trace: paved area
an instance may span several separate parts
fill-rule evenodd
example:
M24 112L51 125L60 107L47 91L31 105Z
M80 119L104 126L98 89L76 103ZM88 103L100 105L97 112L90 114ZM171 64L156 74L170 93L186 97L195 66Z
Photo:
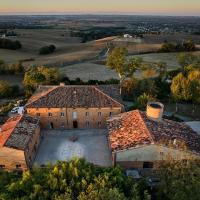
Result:
M111 153L109 149L107 140L106 135L106 130L102 129L89 129L87 130L62 130L64 131L56 130L41 131L43 135L44 133L44 137L42 140L36 157L35 164L39 165L46 164L50 161L53 165L57 160L66 161L71 159L74 157L84 158L88 161L101 166L111 166ZM71 141L76 137L77 141Z

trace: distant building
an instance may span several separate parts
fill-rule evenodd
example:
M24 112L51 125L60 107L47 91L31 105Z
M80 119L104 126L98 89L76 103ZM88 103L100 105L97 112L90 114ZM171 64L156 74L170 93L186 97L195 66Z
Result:
M132 38L134 37L129 34L124 34L124 38Z
M18 115L15 117L13 117L7 120L7 121L0 129L0 168L2 168L8 170L22 170L27 169L32 167L33 162L36 155L37 151L40 141L40 128L39 119L31 117L27 115Z
M58 86L40 86L35 93L30 99L25 107L27 113L34 117L39 117L41 122L42 128L51 129L66 129L81 128L85 129L90 128L106 128L106 119L111 116L118 114L124 111L124 107L121 99L118 85L84 86L80 86L64 85L62 84Z
M134 168L157 168L158 164L163 160L171 158L174 159L184 159L188 158L195 157L199 158L200 152L200 136L187 125L186 124L173 121L162 118L163 109L163 105L159 103L150 103L147 108L147 112L136 110L120 114L120 115L111 117L108 121L109 137L110 146L112 151L113 165L118 164L127 169Z

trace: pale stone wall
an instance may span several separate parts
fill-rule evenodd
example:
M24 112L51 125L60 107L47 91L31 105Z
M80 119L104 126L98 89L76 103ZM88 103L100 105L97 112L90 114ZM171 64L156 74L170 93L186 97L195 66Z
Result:
M78 127L79 128L105 128L106 126L106 120L109 116L111 111L113 116L114 115L119 114L123 111L123 107L116 107L114 108L48 108L37 108L39 109L33 108L27 108L27 113L32 116L39 116L37 115L39 112L40 116L40 121L43 129L44 128L48 128L46 129L52 128L51 125L53 125L53 128L58 129L72 129L73 127L73 121L77 121ZM73 112L77 112L77 119L73 119ZM49 116L49 113L53 114L51 115L53 116ZM61 116L61 113L64 113L63 116ZM97 114L101 112L101 115Z
M6 147L2 147L1 149L0 147L0 165L5 165L5 169L9 171L14 170L16 169L16 165L21 165L21 169L27 169L26 160L25 161L24 151L10 148Z
M157 168L159 162L163 160L171 159L171 158L179 160L188 158L197 157L199 156L191 153L183 151L176 149L169 148L152 144L153 145L148 145L141 147L131 149L118 152L115 153L116 164L120 165L124 168L143 168L143 163L146 162L153 162L154 164L154 168Z
M40 131L40 126L38 126L37 129L36 129L34 134L29 143L27 148L24 153L25 154L25 158L27 163L27 165L29 168L33 166L32 165L34 161L35 157L37 153L38 148L40 143L41 136Z

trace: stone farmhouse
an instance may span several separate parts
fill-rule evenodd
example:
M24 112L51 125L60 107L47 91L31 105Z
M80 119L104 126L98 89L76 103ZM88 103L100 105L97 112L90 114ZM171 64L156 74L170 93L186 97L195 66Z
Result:
M162 118L163 110L164 106L159 103L149 103L146 112L136 110L120 114L116 116L111 117L108 121L109 137L110 146L112 151L112 157L113 165L119 164L124 168L128 169L133 168L141 169L146 168L157 168L160 161L167 159L178 159L195 158L199 158L200 152L200 136L186 124L173 121Z
M81 129L92 128L106 128L106 120L107 118L120 113L124 111L124 107L119 93L119 87L114 85L90 86L66 86L62 84L59 86L40 86L33 96L31 97L26 106L26 110L28 114L34 117L39 117L41 124L42 128L49 129L70 129L77 128Z
M16 115L18 116L8 119L7 122L1 127L0 134L0 168L2 168L8 170L15 170L27 169L31 167L35 158L39 144L40 144L40 128L39 119L26 115Z
M26 105L26 114L20 115L9 119L0 129L0 167L9 170L15 170L31 168L35 159L40 142L43 137L40 128L45 129L56 129L60 130L75 129L95 129L105 129L106 137L106 144L109 150L108 154L110 161L112 160L113 165L120 164L124 169L140 168L138 169L149 168L156 168L161 161L169 158L176 159L199 158L200 152L200 136L192 129L188 125L163 118L163 112L164 106L160 103L154 102L148 103L146 112L135 110L129 112L125 112L123 104L119 94L119 87L114 85L92 86L66 86L62 84L58 86L40 86L35 93L29 100Z

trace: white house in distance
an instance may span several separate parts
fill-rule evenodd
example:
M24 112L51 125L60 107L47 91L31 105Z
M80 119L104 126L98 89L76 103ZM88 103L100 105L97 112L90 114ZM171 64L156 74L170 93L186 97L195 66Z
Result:
M200 151L200 136L186 124L177 122L170 120L162 118L164 105L157 102L148 103L146 112L136 110L120 114L111 118L108 120L109 138L110 145L112 152L113 165L117 164L121 165L124 169L131 169L135 168L139 169L148 168L157 168L160 161L171 158L174 159L185 159L194 157L199 159Z
M124 34L124 36L122 37L127 38L132 38L134 37L129 34Z

